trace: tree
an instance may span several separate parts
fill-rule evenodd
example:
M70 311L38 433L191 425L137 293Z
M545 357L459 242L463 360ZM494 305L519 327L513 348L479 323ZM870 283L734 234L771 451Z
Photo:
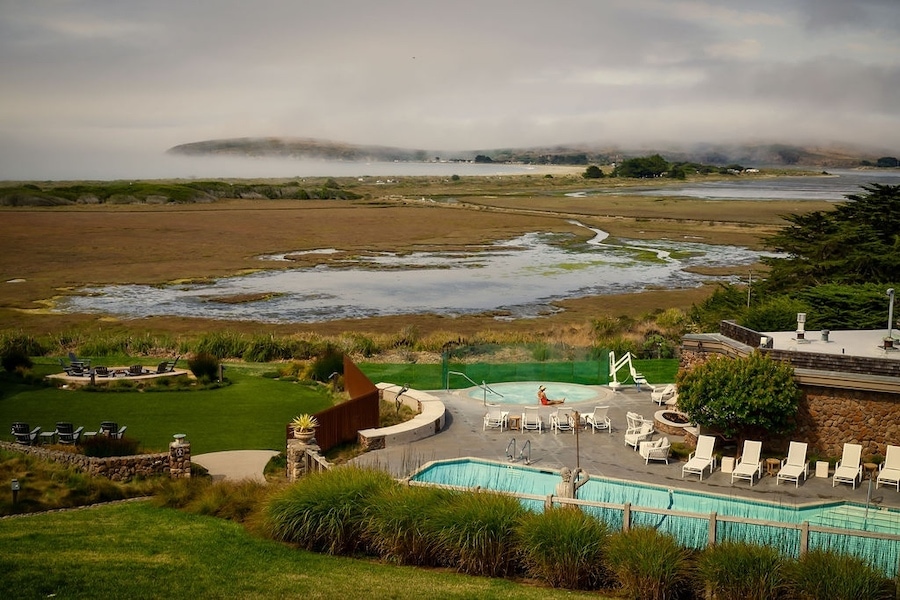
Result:
M766 240L767 245L787 256L763 258L771 268L766 287L771 291L793 290L828 283L853 284L891 282L900 272L900 185L873 184L862 187L868 194L847 196L849 202L839 204L833 211L818 211L802 214L792 214L784 217L790 224Z
M603 171L596 165L592 165L587 167L585 171L582 175L583 178L590 179L598 179L604 177Z
M720 355L712 355L709 360L689 370L681 370L677 377L678 407L696 423L710 428L728 437L737 437L739 446L744 439L756 438L764 434L778 434L790 432L795 425L794 418L797 412L800 393L793 376L793 369L787 364L778 362L756 351L745 358L731 358Z
M879 158L876 162L877 167L887 168L891 168L900 166L900 161L895 157L888 156Z
M641 157L624 160L616 167L614 174L621 177L638 178L660 177L669 170L670 166L668 162L658 154L647 157Z

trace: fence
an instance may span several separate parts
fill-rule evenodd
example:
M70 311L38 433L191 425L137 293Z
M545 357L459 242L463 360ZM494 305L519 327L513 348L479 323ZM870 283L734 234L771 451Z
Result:
M609 376L608 353L602 349L580 348L560 344L554 345L545 344L506 346L488 344L476 346L472 345L456 347L443 353L441 369L441 387L447 384L450 372L461 373L473 381L490 383L520 381L567 382L589 385L605 385Z
M536 509L549 508L555 505L573 505L603 521L612 528L626 530L632 527L650 527L673 536L684 546L699 549L726 541L741 541L780 548L784 555L796 558L811 549L825 549L858 556L890 578L896 577L900 571L900 535L824 527L807 523L787 523L720 515L716 513L704 514L636 506L629 503L620 504L502 491L491 491L511 496ZM408 481L409 485L439 487L470 492L481 489L414 481Z
M323 452L345 442L356 442L358 431L379 426L379 391L349 358L344 356L344 386L352 399L315 414L319 424L316 430L316 441ZM288 425L287 437L290 439L294 434Z

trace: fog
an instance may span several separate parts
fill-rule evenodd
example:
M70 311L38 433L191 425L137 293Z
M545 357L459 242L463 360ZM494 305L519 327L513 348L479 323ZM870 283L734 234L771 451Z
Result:
M442 3L410 0L306 2L197 0L193 2L122 3L106 0L54 3L5 0L0 15L0 68L0 179L108 178L150 173L175 177L168 147L213 138L273 136L310 137L346 142L454 151L581 143L620 147L708 142L765 142L855 145L898 153L900 86L900 3L895 0L765 0L740 4L696 0L565 0L553 3L522 0Z

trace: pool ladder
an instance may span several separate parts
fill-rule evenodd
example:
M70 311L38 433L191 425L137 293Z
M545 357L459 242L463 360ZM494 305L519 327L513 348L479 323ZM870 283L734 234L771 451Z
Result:
M507 445L505 455L512 462L524 459L526 464L530 464L531 460L531 440L526 440L521 449L516 455L516 442L515 438L512 438Z

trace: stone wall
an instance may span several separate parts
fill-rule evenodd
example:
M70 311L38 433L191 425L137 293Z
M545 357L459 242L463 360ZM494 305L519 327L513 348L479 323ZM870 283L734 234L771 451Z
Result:
M190 443L183 443L177 460L173 460L174 449L170 446L170 452L118 457L90 457L80 454L55 450L39 446L27 446L15 443L0 442L0 448L30 455L42 460L60 463L92 476L104 477L113 481L129 481L137 477L147 477L166 474L173 478L190 478ZM173 446L178 442L173 442Z
M326 470L332 466L320 453L320 449L313 439L308 442L298 439L288 439L287 443L286 456L286 475L289 482L295 482L308 473Z

